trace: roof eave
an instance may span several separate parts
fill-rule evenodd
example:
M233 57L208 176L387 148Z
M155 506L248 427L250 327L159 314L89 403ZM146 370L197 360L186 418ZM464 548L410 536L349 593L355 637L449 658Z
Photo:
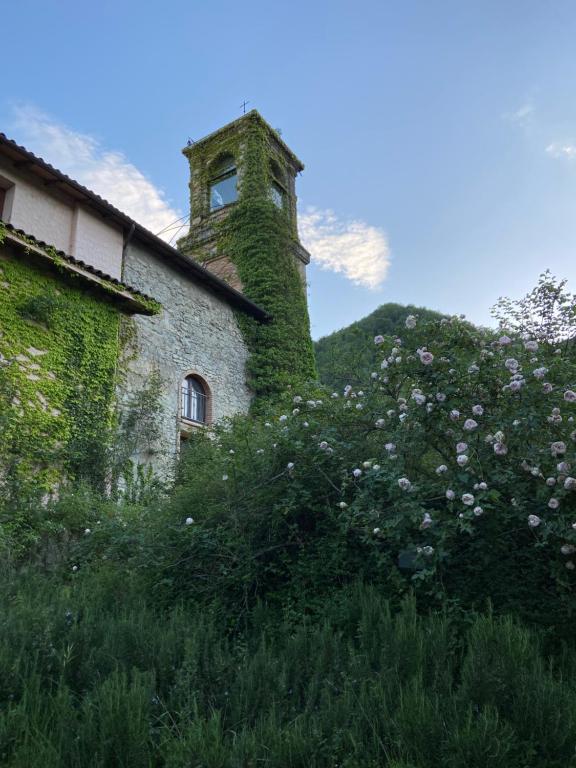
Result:
M79 278L106 295L106 297L119 304L127 314L134 314L155 315L161 309L161 305L154 299L134 292L123 284L95 273L62 252L56 252L48 246L43 247L43 245L24 233L4 225L3 242L7 242L28 254L31 253L42 261L58 267L68 274Z

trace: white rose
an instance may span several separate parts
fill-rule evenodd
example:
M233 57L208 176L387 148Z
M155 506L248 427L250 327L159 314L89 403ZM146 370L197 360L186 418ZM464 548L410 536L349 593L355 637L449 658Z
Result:
M420 530L424 530L430 527L433 523L433 521L429 513L426 512L420 525Z

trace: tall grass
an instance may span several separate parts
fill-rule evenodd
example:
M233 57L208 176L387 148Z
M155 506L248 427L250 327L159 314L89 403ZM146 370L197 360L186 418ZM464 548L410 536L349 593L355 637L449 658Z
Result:
M320 767L461 768L516 768L576 766L576 665L573 650L566 650L553 662L546 657L538 635L507 618L477 617L466 630L444 615L419 616L409 600L397 613L371 588L355 586L326 608L322 617L297 624L287 619L281 622L262 605L252 614L250 627L230 629L216 612L179 607L163 613L149 604L136 583L101 572L80 576L69 583L32 577L8 584L0 600L0 764L8 768L129 767L164 766L168 768Z

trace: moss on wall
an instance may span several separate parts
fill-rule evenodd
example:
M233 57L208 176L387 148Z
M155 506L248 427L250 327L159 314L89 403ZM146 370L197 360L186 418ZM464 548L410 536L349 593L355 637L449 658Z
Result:
M49 490L61 476L85 477L96 483L103 483L106 460L106 442L112 417L112 407L119 342L119 311L114 305L90 293L79 279L66 278L46 269L13 248L0 243L0 466L2 483L30 484L39 490Z

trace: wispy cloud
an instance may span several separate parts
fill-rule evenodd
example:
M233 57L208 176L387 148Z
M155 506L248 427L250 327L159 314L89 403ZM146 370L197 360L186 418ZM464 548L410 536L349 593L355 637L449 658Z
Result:
M528 100L517 109L511 112L507 112L502 115L503 119L509 122L514 123L525 128L531 121L535 112L535 107L532 101Z
M534 134L534 120L536 111L533 100L529 98L515 111L502 114L503 119L520 127L527 133L531 133L533 141L537 140L538 151L541 151L543 132L545 129L550 137L551 132L550 125L546 129L541 125L536 137ZM571 140L555 141L545 146L545 152L551 157L557 159L563 159L569 161L576 161L576 142ZM539 122L542 123L542 118L546 116L541 115Z
M120 152L107 150L92 136L76 132L32 106L15 107L12 125L16 140L57 168L81 183L104 198L154 233L158 233L172 225L183 214L168 203L163 192L158 188ZM177 231L172 228L160 236L169 241Z
M548 145L545 150L547 154L554 158L560 158L574 161L576 158L576 144L563 142L555 142Z
M302 242L310 252L314 262L324 269L342 274L356 285L376 289L381 286L386 277L390 262L390 251L386 235L382 230L361 220L345 220L338 218L333 211L308 208L299 215L299 225Z

